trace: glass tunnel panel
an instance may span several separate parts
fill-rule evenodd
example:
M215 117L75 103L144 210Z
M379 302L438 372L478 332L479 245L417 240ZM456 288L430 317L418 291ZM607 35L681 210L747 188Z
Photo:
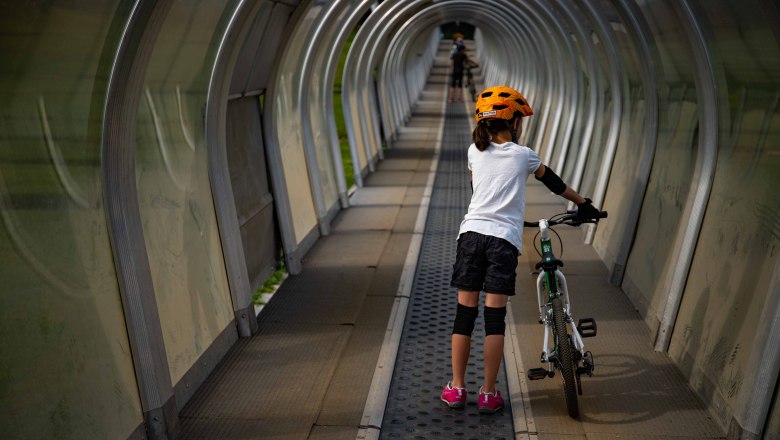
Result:
M330 109L326 109L327 98L324 93L328 58L332 53L323 41L332 41L336 26L344 17L340 17L344 4L332 3L321 8L315 6L308 11L306 17L316 17L306 28L308 32L304 37L306 43L302 46L301 61L295 75L296 80L295 97L300 100L301 112L296 116L301 118L302 140L312 182L311 192L315 203L320 230L327 235L328 225L339 208L339 176L334 159L327 118Z
M295 242L299 244L305 240L311 231L317 227L317 213L312 193L312 184L302 133L300 99L299 93L301 56L308 37L308 30L313 27L320 7L318 6L315 11L310 10L297 24L290 41L287 42L280 62L279 73L274 84L272 110L274 115L271 133L277 136L290 205Z
M333 162L333 157L330 150L330 138L325 118L326 114L325 106L321 89L322 82L321 73L317 71L313 71L311 76L310 83L311 86L309 98L309 103L311 115L310 121L313 137L312 139L318 167L320 174L320 182L326 210L338 204L338 188L336 182L335 166Z
M203 117L212 65L225 23L224 13L233 9L228 1L202 3L194 0L179 0L173 4L162 27L150 59L138 112L136 174L141 217L172 382L176 384L233 319L232 306L209 178Z
M654 140L655 126L653 122L657 115L651 93L655 93L652 63L647 48L651 36L643 34L641 16L633 16L627 8L615 12L610 22L616 41L621 62L620 66L625 78L624 103L616 151L602 208L615 218L626 219L626 222L601 222L597 228L594 246L612 271L612 284L619 283L622 279L625 260L630 244L630 239L633 235L634 222L644 193L655 147Z
M643 202L633 246L627 264L623 285L624 290L653 330L657 328L667 295L661 284L664 279L668 261L675 262L677 257L671 253L680 223L686 220L681 217L690 190L693 171L696 165L698 126L699 115L693 68L689 49L679 42L684 40L675 11L650 5L643 11L646 19L653 30L660 60L660 74L658 78L659 114L658 139L652 170Z
M721 122L732 130L720 138L718 163L708 204L669 349L670 356L681 365L698 393L710 392L713 385L716 390L710 407L740 408L740 401L751 400L749 386L760 359L752 359L750 355L772 349L762 346L767 335L763 328L771 318L762 319L762 313L776 289L771 283L776 270L780 243L780 199L777 195L780 179L780 45L766 44L773 39L771 27L780 22L780 17L756 0L729 2L719 6L702 2L702 10L712 27L712 44L722 60L724 73L718 86L725 92L720 96L727 120ZM766 399L771 399L772 390L766 390Z
M19 438L127 438L142 421L142 412L110 244L103 200L101 162L101 133L107 84L123 27L130 14L128 2L91 1L87 2L53 1L31 5L26 2L6 2L0 15L0 182L0 277L2 284L0 299L0 388L0 432Z

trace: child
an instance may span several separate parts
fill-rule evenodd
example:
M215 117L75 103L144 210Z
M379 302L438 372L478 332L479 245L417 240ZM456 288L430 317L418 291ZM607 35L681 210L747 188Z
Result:
M454 101L457 89L457 94L458 102L462 102L462 97L463 77L464 71L467 65L474 64L467 55L465 45L462 44L457 46L456 52L451 57L450 66L452 70L450 92L448 101L451 103Z
M508 87L498 86L486 89L479 95L476 105L476 127L473 133L473 142L468 149L468 164L474 191L466 214L461 224L457 241L457 251L451 284L458 289L458 301L452 336L452 380L446 384L440 399L451 408L464 408L466 399L465 372L470 350L471 336L477 316L480 291L486 291L485 307L483 312L485 332L484 351L484 381L478 393L478 408L480 413L491 414L503 408L504 402L495 384L503 352L506 308L509 296L515 295L517 258L521 250L525 200L525 185L528 175L532 174L553 192L578 205L578 217L582 220L598 218L599 212L589 199L584 198L567 186L550 168L543 165L535 152L527 147L515 144L522 131L522 118L534 114L525 99L519 92Z

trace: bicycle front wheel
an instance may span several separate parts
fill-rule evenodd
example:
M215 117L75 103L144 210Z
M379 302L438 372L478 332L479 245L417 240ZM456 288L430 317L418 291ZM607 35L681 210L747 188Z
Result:
M558 355L559 367L563 381L564 392L569 416L573 418L578 418L578 402L575 378L575 364L572 350L571 339L568 334L562 300L556 297L552 302L554 323L558 348Z

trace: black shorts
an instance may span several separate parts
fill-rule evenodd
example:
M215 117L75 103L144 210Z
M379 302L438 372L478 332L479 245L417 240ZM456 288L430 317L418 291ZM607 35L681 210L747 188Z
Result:
M463 73L462 69L461 71L456 70L452 72L451 83L451 87L461 87L462 85Z
M467 291L485 291L491 293L503 294L511 296L515 294L515 286L518 251L516 247L506 240L473 232L465 232L457 240L457 253L452 275L451 286Z

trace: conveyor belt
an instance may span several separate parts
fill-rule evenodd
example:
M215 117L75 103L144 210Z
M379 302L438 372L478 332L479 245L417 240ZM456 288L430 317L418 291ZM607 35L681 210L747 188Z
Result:
M493 415L480 415L476 405L477 394L482 381L482 344L484 335L481 311L474 330L466 380L468 391L467 407L462 410L448 409L439 399L442 388L451 377L450 345L452 324L457 302L456 291L449 284L455 253L458 227L467 208L471 193L466 166L466 153L471 137L466 111L462 103L447 104L442 147L423 240L404 328L399 348L381 431L381 438L403 438L407 439L450 438L513 439L512 417L503 363L497 379L497 387L505 399L505 409Z

